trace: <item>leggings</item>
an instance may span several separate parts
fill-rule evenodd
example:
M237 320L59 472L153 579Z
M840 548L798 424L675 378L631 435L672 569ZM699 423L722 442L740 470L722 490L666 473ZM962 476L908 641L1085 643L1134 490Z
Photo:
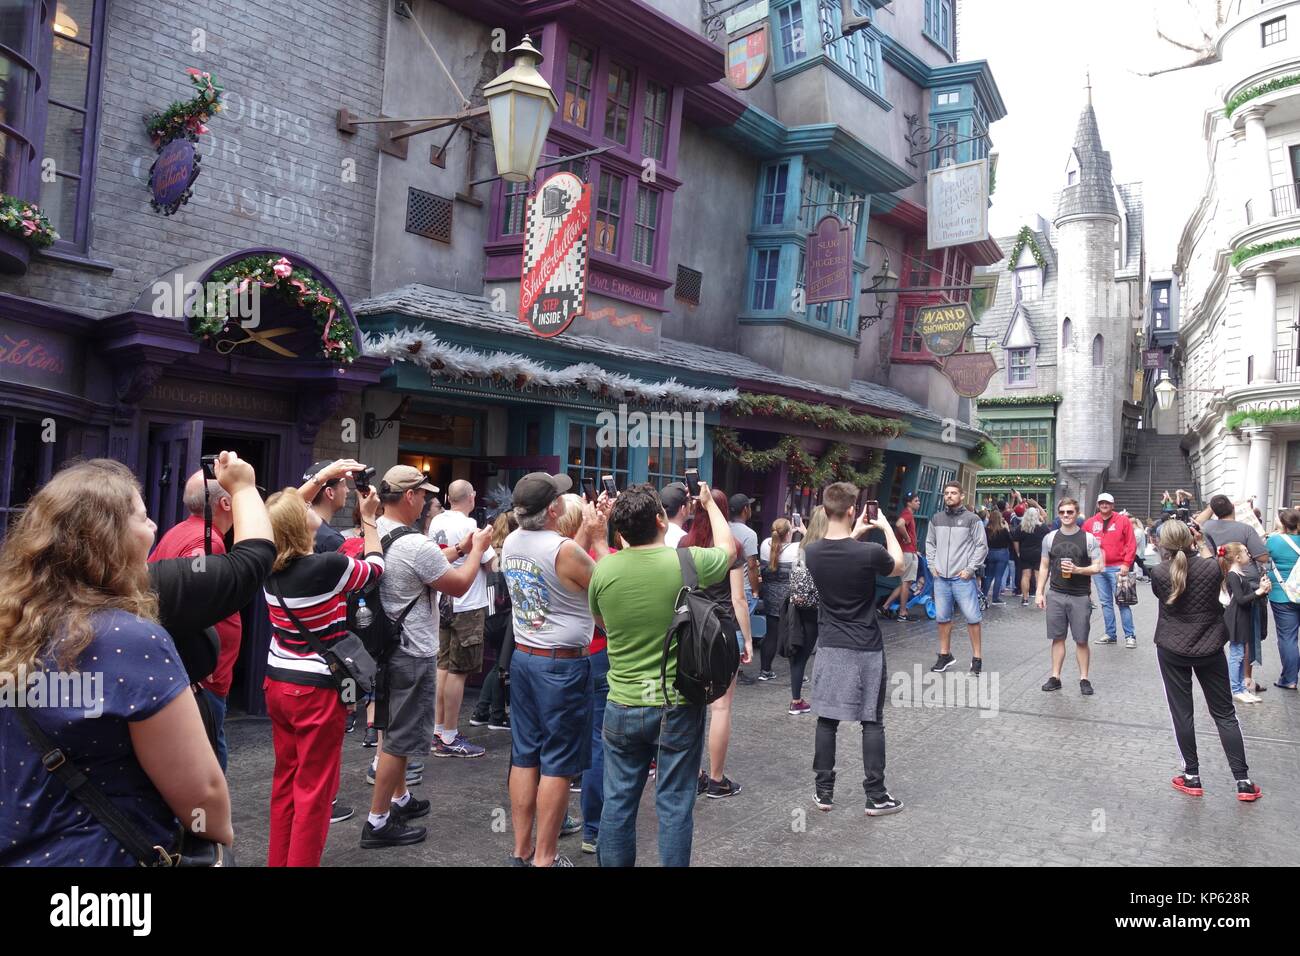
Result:
M781 622L780 615L765 615L767 628L766 633L760 644L760 670L770 672L777 652L777 646L779 642Z
M1181 754L1186 775L1199 774L1199 763L1194 729L1192 679L1194 673L1201 687L1209 712L1217 727L1221 743L1234 777L1241 781L1249 777L1243 738L1233 703L1226 658L1222 649L1205 657L1191 657L1178 654L1157 646L1157 656L1177 743Z
M794 649L790 661L791 700L802 700L802 689L807 662L811 655L813 648L811 644L806 644Z

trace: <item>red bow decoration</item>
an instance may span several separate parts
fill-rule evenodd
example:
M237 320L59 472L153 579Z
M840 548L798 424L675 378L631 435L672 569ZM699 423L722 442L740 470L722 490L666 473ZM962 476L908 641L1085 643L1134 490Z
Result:
M1218 557L1222 558L1227 556L1226 546L1219 546L1217 549L1217 553Z

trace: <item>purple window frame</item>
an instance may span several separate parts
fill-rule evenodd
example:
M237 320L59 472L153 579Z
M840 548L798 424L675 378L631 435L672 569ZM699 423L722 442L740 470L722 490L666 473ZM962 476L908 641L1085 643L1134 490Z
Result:
M642 148L648 158L652 158L657 162L662 162L666 159L669 145L669 131L672 125L673 91L669 86L648 78L644 87L644 99L642 141ZM659 132L659 148L652 152L646 151L646 141L652 128ZM656 112L651 112L651 102L664 104L662 121ZM659 95L652 96L652 90L656 90Z
M595 92L600 79L597 48L571 37L565 47L563 95L561 105L561 111L566 121L583 130L594 129L593 119L595 115ZM586 110L584 124L572 123L567 114L567 103L570 93L570 85L581 91L585 90ZM590 55L590 70L585 87L579 77L570 78L568 70L569 61L573 54L574 46Z
M1006 388L1010 389L1031 388L1036 387L1037 383L1036 367L1037 347L1026 347L1028 348L1006 349L1007 358L1006 363ZM1018 353L1024 353L1027 358L1028 377L1023 381L1014 381L1012 377L1012 356Z
M632 263L650 269L655 269L660 253L660 232L663 220L663 193L659 190L650 188L638 182L633 217ZM649 246L650 256L649 263L635 257L639 238L646 229L651 233ZM641 201L643 194L652 197L652 202L647 208L653 211L648 221L643 222L641 217L642 205Z
M0 44L0 50L15 69L27 74L27 88L10 121L0 125L0 130L13 146L27 154L14 160L8 176L0 175L0 190L30 202L37 202L40 190L40 168L45 126L45 91L48 86L49 65L53 37L52 26L55 0L38 0L24 13L25 42L22 49Z
M592 250L617 258L624 234L624 226L627 215L626 196L628 177L615 171L602 169L596 177L595 192L595 212L593 219L596 223L608 222L612 215L615 225L613 248L607 250L602 248L593 235ZM617 186L607 197L604 188L606 179L619 182ZM611 210L608 203L608 198L616 198L617 210Z
M597 71L595 75L604 78L605 100L602 112L602 128L605 141L627 146L633 134L632 120L635 109L637 83L636 72L632 67L611 59L603 68ZM626 82L618 87L625 92L625 100L615 99L612 95L611 82L616 70L626 71ZM624 111L623 120L623 138L619 139L609 133L609 121L617 115L618 110Z

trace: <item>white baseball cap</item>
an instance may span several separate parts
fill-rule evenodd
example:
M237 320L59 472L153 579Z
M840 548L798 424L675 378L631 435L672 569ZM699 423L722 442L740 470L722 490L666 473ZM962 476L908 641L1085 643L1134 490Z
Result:
M1097 499L1097 503L1106 502L1114 504L1114 499L1111 494L1103 492L1098 495Z

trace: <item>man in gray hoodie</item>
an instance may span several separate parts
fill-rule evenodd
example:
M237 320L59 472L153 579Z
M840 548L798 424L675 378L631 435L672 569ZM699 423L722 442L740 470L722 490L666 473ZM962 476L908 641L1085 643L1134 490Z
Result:
M943 491L945 508L930 519L926 539L926 558L933 580L933 592L940 645L938 657L931 672L943 672L956 662L950 651L954 602L959 607L967 623L973 657L970 673L979 674L982 666L979 591L975 570L985 561L988 550L985 528L977 515L963 506L964 495L958 482L948 482Z

